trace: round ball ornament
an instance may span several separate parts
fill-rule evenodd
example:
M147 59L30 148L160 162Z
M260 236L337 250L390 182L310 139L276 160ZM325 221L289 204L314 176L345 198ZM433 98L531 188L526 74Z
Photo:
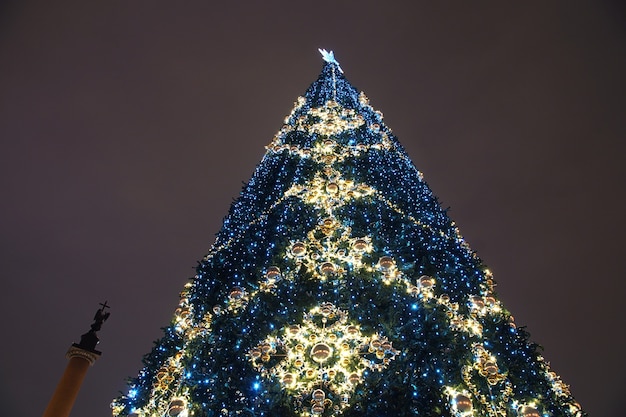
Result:
M275 280L280 278L280 275L281 273L279 268L275 266L271 266L273 267L269 267L266 272L266 278Z
M380 269L384 272L390 271L395 265L395 261L391 257L385 256L380 258L379 263Z
M300 242L296 242L292 247L291 251L294 256L299 257L303 257L306 253L306 247L304 243Z
M421 276L419 280L420 287L424 289L429 289L433 287L434 285L434 279L431 277L424 275L425 276Z
M339 187L336 183L332 182L327 184L326 189L330 194L335 194L339 191Z
M236 286L231 289L229 296L230 300L236 301L234 300L240 300L244 295L244 290L240 287Z
M190 317L191 313L189 309L190 308L185 307L184 308L180 308L176 309L175 314L183 320L184 320Z
M471 299L472 304L477 308L482 309L484 306L484 302L482 297L478 296L472 296Z
M330 229L334 228L335 224L334 220L331 218L327 218L322 221L322 226L326 229Z
M312 406L311 411L311 413L314 415L320 415L323 413L324 409L324 407L322 403L316 403Z
M518 416L521 417L541 417L539 411L534 407L526 405L527 406L521 406L518 410Z
M357 239L354 243L353 248L358 252L363 252L365 251L367 247L367 243L365 240L361 239Z
M176 398L171 400L168 406L167 417L183 417L187 415L186 410L186 401L181 398Z
M458 412L463 413L469 413L473 410L473 405L471 400L468 396L461 394L457 394L454 398L453 402L454 406Z
M329 359L332 353L332 348L324 343L319 343L312 347L310 355L315 362L322 363Z
M497 364L495 362L491 361L487 361L484 365L483 368L486 374L490 375L494 375L497 374L498 370Z
M321 272L326 275L330 275L335 272L335 265L329 262L325 262L327 263L323 263L320 268Z
M324 401L325 397L325 393L324 391L320 389L317 389L313 391L312 395L312 399L315 401Z
M284 375L282 380L284 384L288 386L292 385L295 381L294 375L289 373L288 373Z
M354 373L348 377L349 384L355 385L358 384L361 380L360 376L358 374Z

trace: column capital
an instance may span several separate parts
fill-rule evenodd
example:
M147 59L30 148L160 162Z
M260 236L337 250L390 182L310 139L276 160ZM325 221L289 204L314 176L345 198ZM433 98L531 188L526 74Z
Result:
M68 350L66 354L66 359L71 359L76 357L81 358L88 362L91 367L99 357L100 357L101 353L97 351L93 351L87 350L82 348L76 344L73 344Z

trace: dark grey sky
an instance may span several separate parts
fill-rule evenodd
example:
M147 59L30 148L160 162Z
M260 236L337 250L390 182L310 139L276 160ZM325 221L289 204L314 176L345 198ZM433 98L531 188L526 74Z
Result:
M587 410L595 416L618 415L624 390L626 339L623 329L626 150L626 29L624 8L617 2L554 1L550 2L293 1L176 2L135 0L102 2L25 0L4 2L0 9L0 272L4 286L0 301L4 326L0 380L3 415L34 416L41 415L65 366L64 351L87 330L99 301L110 300L112 315L100 333L103 356L90 370L72 416L109 416L109 402L141 366L141 361L170 319L183 286L210 245L231 202L249 176L295 100L317 76L323 64L316 48L333 49L349 80L366 94L391 127L469 242L495 273L500 299L545 350L545 356Z

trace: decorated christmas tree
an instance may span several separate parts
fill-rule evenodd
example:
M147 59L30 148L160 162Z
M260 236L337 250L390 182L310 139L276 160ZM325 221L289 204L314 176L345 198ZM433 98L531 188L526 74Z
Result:
M295 104L239 198L233 204L211 250L199 263L195 277L186 285L170 325L148 355L138 376L130 381L128 393L112 402L114 416L168 417L259 416L515 416L524 417L584 415L565 384L550 369L526 331L517 327L495 294L492 274L466 243L376 109L346 79L332 52L322 51L325 62L321 75Z

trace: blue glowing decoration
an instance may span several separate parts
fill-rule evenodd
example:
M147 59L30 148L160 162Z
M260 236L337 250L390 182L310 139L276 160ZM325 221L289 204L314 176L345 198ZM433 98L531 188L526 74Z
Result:
M323 60L328 63L335 64L341 73L343 73L343 71L340 66L338 62L336 60L334 56L334 52L333 51L329 51L320 48L318 50L322 55Z
M229 211L212 249L198 264L195 277L186 285L170 325L145 359L143 369L130 383L128 394L113 401L113 415L218 417L295 416L435 416L580 417L585 415L558 376L552 372L523 328L517 327L495 294L492 274L470 248L392 132L365 96L348 83L332 51L320 50L325 63L320 76L296 102L252 176Z

